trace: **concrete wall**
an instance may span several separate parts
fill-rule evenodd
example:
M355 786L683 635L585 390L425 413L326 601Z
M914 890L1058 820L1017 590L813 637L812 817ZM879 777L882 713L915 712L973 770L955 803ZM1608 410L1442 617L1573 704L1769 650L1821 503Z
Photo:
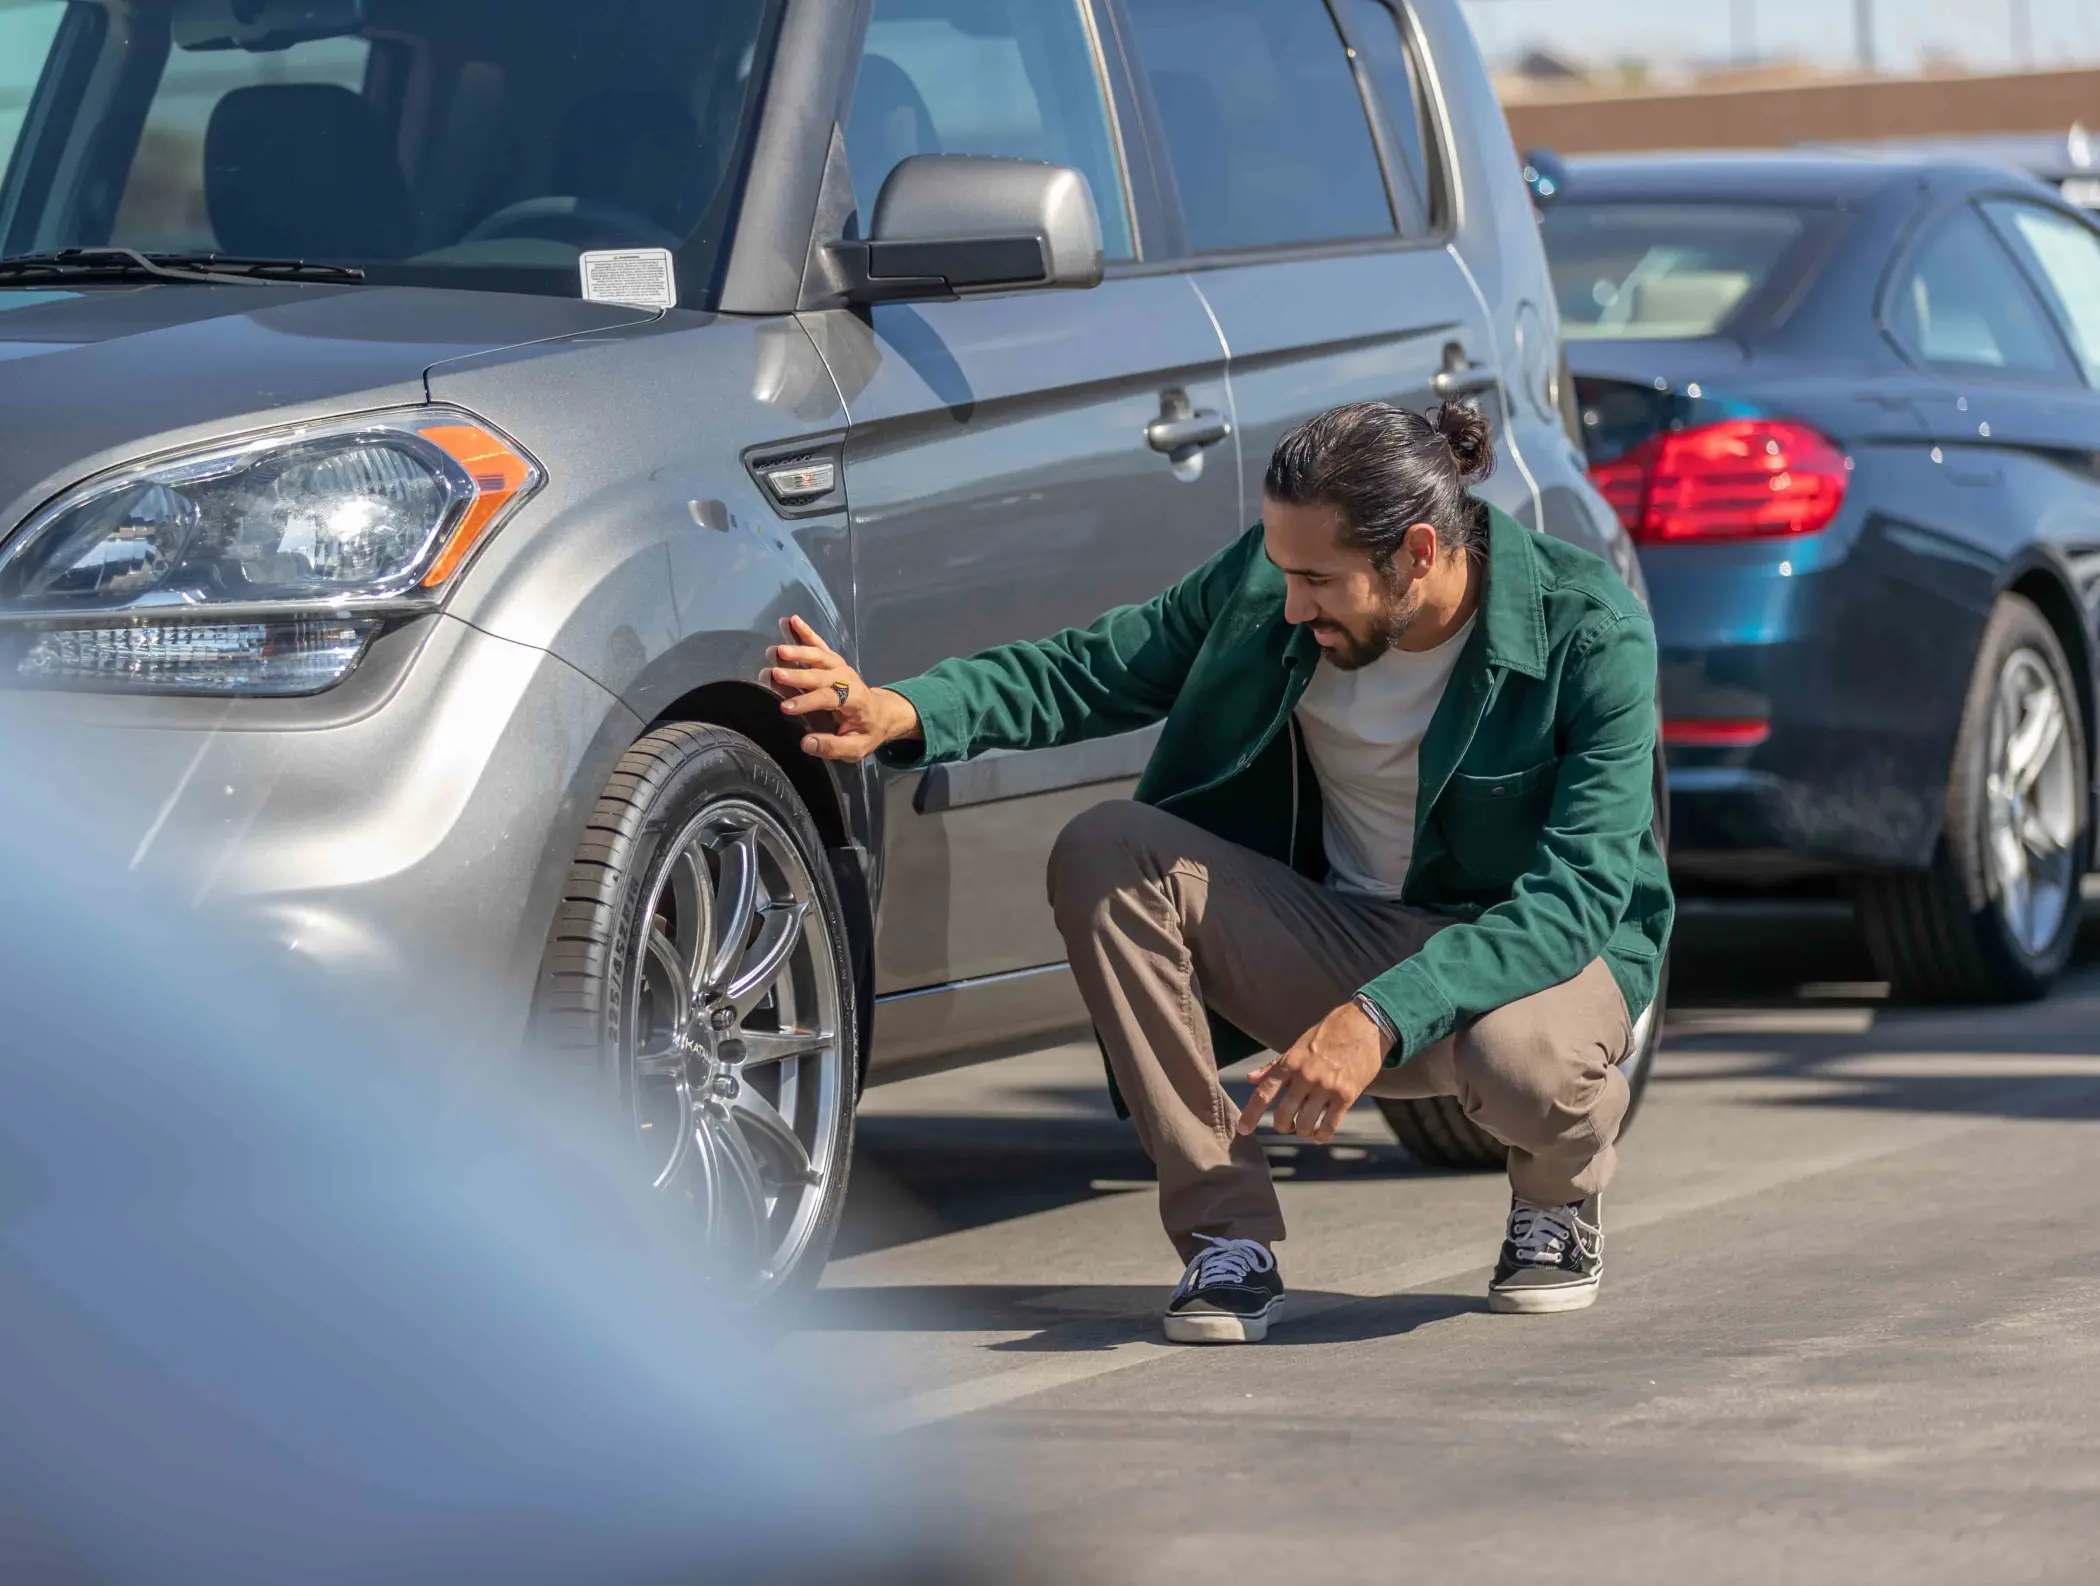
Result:
M1789 86L1513 103L1506 110L1518 148L1545 146L1564 153L1678 148L1775 147L1794 143L1984 133L2067 132L2074 121L2100 132L2100 70L1898 80L1862 79Z

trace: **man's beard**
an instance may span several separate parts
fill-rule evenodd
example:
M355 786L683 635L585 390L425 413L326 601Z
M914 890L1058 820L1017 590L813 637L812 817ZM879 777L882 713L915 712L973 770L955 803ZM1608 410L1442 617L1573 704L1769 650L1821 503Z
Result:
M1418 583L1409 579L1402 591L1389 597L1366 634L1357 634L1337 623L1317 622L1312 625L1321 632L1340 635L1344 642L1336 647L1323 647L1322 658L1339 670L1355 671L1371 664L1397 646L1401 638L1421 611L1422 593ZM1388 577L1388 588L1396 581Z

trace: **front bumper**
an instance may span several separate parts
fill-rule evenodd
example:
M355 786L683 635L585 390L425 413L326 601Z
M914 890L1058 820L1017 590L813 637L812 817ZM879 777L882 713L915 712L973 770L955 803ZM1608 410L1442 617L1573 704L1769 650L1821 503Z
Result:
M408 1000L427 995L473 1017L499 1042L522 1034L557 890L598 789L641 725L602 687L548 653L488 635L454 618L434 614L384 637L341 687L305 700L227 700L9 691L0 695L0 731L62 785L81 838L181 906L209 909L379 996Z

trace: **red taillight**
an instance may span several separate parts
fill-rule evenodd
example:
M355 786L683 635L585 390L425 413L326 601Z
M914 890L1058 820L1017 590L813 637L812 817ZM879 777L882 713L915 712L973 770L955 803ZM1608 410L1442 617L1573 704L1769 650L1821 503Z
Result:
M1662 739L1665 747L1730 748L1755 747L1770 738L1770 723L1762 719L1698 719L1672 718L1662 723Z
M1637 542L1704 541L1809 534L1827 527L1842 505L1850 474L1850 461L1832 441L1807 425L1780 420L1740 419L1652 437L1618 459L1591 469L1591 477Z

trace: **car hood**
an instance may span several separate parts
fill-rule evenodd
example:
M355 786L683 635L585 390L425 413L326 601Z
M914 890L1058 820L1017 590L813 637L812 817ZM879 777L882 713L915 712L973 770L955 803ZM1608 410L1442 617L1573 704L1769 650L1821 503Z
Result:
M520 345L603 331L653 317L649 311L523 294L387 286L183 285L151 283L64 291L0 290L0 532L68 482L123 459L227 433L333 413L426 400L425 372L434 364Z

